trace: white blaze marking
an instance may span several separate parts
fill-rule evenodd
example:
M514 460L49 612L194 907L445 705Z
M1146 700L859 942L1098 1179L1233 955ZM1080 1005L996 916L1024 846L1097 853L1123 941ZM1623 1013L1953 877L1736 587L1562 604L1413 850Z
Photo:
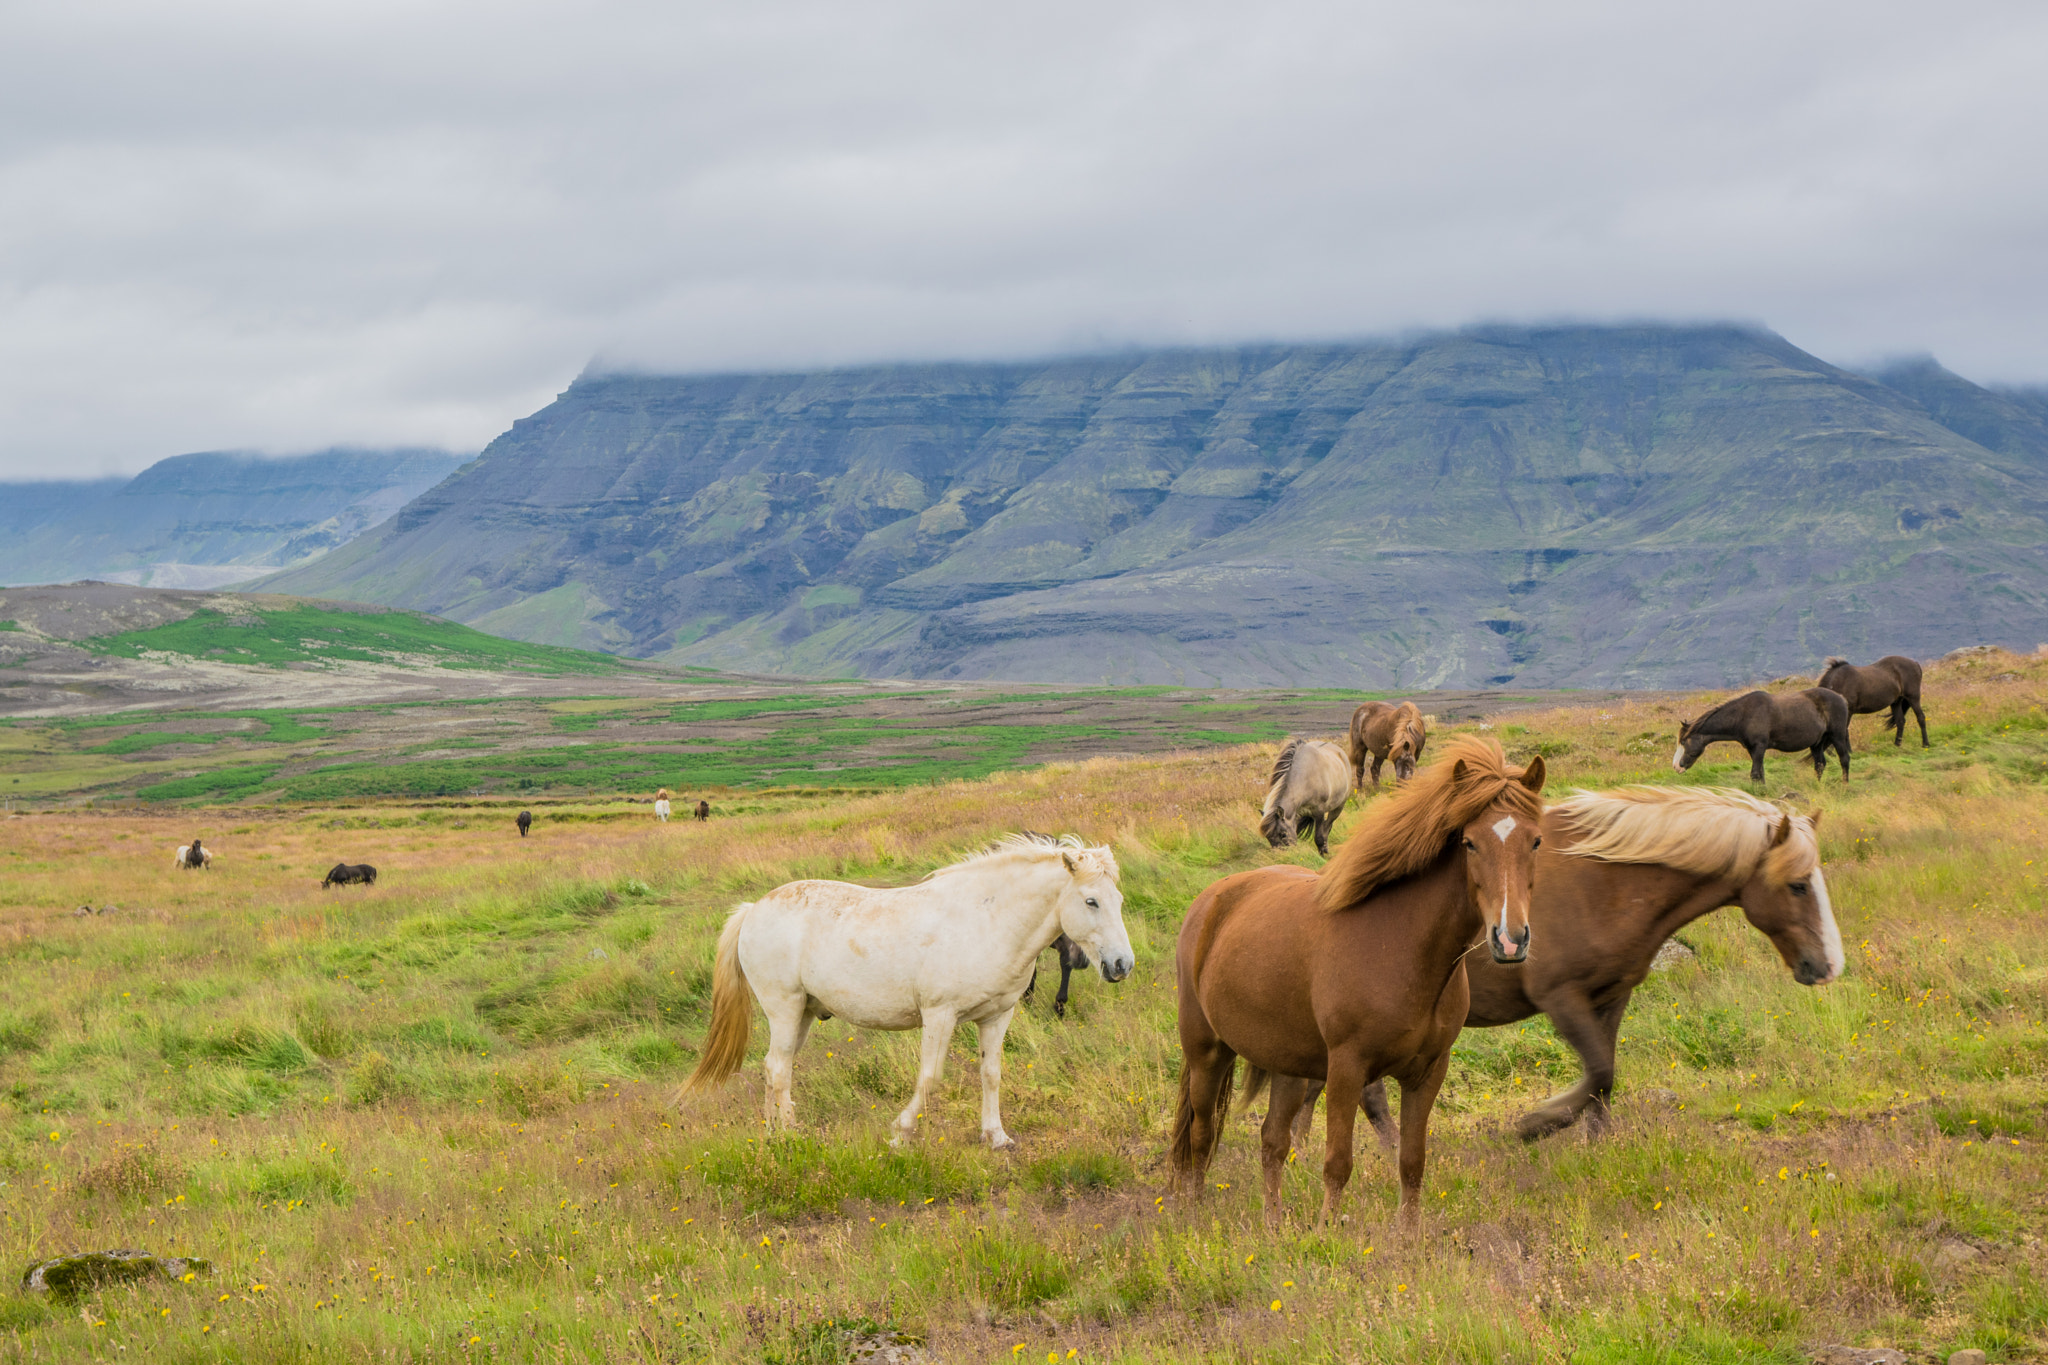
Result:
M1811 880L1821 914L1821 930L1824 952L1829 968L1829 975L1824 981L1832 981L1840 977L1845 967L1845 959L1838 927L1832 913L1831 904L1824 877L1820 868L1816 864Z
M1509 835L1517 826L1516 818L1507 815L1491 827L1500 841L1504 843Z
M1684 746L1682 742L1675 748L1672 762L1675 771L1683 771Z

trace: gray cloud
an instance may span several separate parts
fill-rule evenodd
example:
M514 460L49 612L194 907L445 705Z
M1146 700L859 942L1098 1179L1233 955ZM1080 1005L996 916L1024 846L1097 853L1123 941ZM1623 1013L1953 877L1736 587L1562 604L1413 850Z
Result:
M2033 4L1208 4L469 4L351 3L15 6L0 21L0 478L126 471L182 449L424 441L473 448L552 397L585 363L700 369L1024 354L1147 343L1359 335L1485 319L1658 316L1756 319L1842 362L1925 349L1978 380L2048 379L2048 187L2038 174L2048 136L2048 12Z

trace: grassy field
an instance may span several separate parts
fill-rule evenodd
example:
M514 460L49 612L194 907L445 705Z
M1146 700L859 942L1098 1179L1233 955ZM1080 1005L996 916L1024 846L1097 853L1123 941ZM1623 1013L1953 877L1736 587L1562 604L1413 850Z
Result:
M106 1290L70 1307L0 1296L0 1351L18 1359L758 1361L826 1365L868 1332L900 1330L944 1361L1801 1361L1816 1343L1895 1344L1924 1356L1972 1345L2011 1361L2048 1352L2047 961L2040 831L2048 811L2048 661L1987 654L1930 674L1931 751L1879 744L1875 717L1857 721L1854 783L1773 755L1768 791L1825 809L1823 851L1851 962L1841 983L1803 989L1738 914L1722 912L1685 931L1698 957L1645 983L1625 1027L1614 1132L1522 1145L1509 1119L1576 1071L1544 1023L1465 1034L1436 1114L1421 1240L1396 1235L1388 1164L1366 1153L1338 1227L1315 1230L1316 1154L1289 1170L1287 1226L1261 1225L1252 1115L1237 1114L1200 1197L1168 1198L1162 1156L1176 1078L1172 938L1189 899L1215 876L1276 859L1252 829L1269 745L1085 761L861 795L784 791L732 796L713 823L655 826L641 808L562 798L519 840L508 802L61 809L0 820L0 1267L67 1250L131 1246L211 1260L195 1281ZM898 883L1018 827L1072 832L1116 846L1139 970L1120 987L1084 978L1063 1024L1044 989L1009 1032L1004 1115L1018 1152L979 1149L969 1028L914 1145L889 1149L883 1130L912 1083L917 1039L819 1026L796 1066L801 1132L771 1136L758 1123L758 1067L712 1100L674 1104L704 1024L712 941L730 905L798 875ZM1681 704L1663 700L1515 715L1493 725L1512 753L1547 755L1553 791L1629 780L1739 783L1748 761L1724 746L1681 780L1667 766ZM339 859L379 866L376 888L321 892L320 873ZM196 833L220 856L211 873L174 873L169 851Z

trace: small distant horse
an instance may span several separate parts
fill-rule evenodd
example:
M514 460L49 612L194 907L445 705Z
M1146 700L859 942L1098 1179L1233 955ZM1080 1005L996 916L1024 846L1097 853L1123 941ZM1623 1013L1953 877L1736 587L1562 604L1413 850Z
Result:
M1054 999L1053 1009L1056 1017L1064 1019L1072 975L1077 970L1085 970L1091 965L1086 953L1062 932L1054 941L1052 945L1058 957L1061 970L1060 984ZM1034 997L1038 969L1034 963L1032 978L1019 1002L1028 1002Z
M1366 761L1371 760L1370 781L1377 791L1383 763L1392 761L1396 782L1404 782L1412 777L1427 741L1427 722L1414 702L1391 703L1371 701L1362 704L1354 711L1349 727L1349 746L1354 785L1362 792L1367 783Z
M1247 1100L1270 1079L1271 1099L1260 1145L1268 1221L1281 1218L1280 1187L1294 1116L1318 1080L1330 1093L1320 1222L1329 1222L1352 1172L1355 1116L1365 1085L1391 1074L1402 1084L1399 1214L1405 1228L1418 1228L1428 1117L1470 1006L1466 957L1482 936L1495 962L1520 964L1530 959L1529 905L1542 813L1543 759L1513 771L1496 741L1463 735L1448 742L1444 756L1368 813L1321 875L1276 864L1223 878L1197 896L1177 937L1178 1025L1184 1057L1170 1158L1178 1185L1200 1184L1227 1116L1238 1057L1250 1065L1242 1090Z
M1680 773L1690 768L1710 742L1739 742L1752 756L1751 781L1763 783L1765 751L1791 752L1809 749L1817 779L1825 775L1827 749L1833 748L1838 757L1845 784L1849 779L1850 757L1847 702L1840 694L1825 688L1812 688L1796 693L1773 695L1757 689L1718 705L1695 721L1681 722L1673 766Z
M1343 750L1329 741L1289 739L1281 751L1272 770L1259 829L1273 847L1289 846L1312 828L1317 849L1325 857L1329 857L1327 834L1347 802L1351 789L1349 765Z
M982 1083L981 1134L996 1149L1013 1145L1000 1120L1002 1041L1040 953L1061 934L1092 952L1106 981L1127 978L1135 963L1121 913L1120 872L1110 848L1085 846L1072 836L1011 835L984 851L903 888L877 889L821 880L791 882L732 912L718 942L713 979L712 1017L698 1065L683 1088L686 1095L723 1082L739 1069L746 1055L755 1000L769 1019L765 1112L770 1123L795 1123L790 1087L793 1060L815 1019L837 1016L858 1027L899 1031L922 1027L921 1063L914 1095L893 1122L895 1142L908 1137L941 1073L953 1031L962 1018L978 1024Z
M1543 947L1524 967L1503 967L1474 954L1466 960L1471 996L1465 1027L1498 1027L1544 1013L1582 1060L1583 1078L1518 1120L1519 1135L1531 1141L1585 1118L1591 1132L1607 1127L1618 1033L1633 990L1645 980L1657 951L1678 929L1722 906L1738 905L1751 925L1767 936L1799 984L1817 987L1840 977L1845 957L1819 860L1819 815L1790 814L1757 797L1725 789L1629 787L1574 796L1549 808L1543 820L1544 845L1537 859L1530 921ZM1376 1083L1365 1092L1364 1107L1385 1146L1396 1140L1383 1086Z
M203 847L200 839L196 836L189 845L179 847L174 854L174 867L187 870L194 869L209 870L213 859L213 854Z
M666 788L660 788L657 793L654 803L654 812L659 822L666 823L669 819L671 811L670 794Z
M516 824L521 838L527 837L534 819L529 810L522 810L516 818Z
M374 885L377 878L377 868L367 864L352 865L338 862L328 873L321 884L323 889L334 886L353 885Z
M1921 698L1922 668L1916 660L1903 656L1886 656L1870 666L1856 666L1839 657L1830 657L1816 685L1843 695L1851 715L1889 711L1885 728L1895 731L1895 747L1902 745L1906 715L1909 708L1918 722L1924 748L1930 746Z
M695 807L695 818L699 821L709 821L711 810L708 800L700 800Z

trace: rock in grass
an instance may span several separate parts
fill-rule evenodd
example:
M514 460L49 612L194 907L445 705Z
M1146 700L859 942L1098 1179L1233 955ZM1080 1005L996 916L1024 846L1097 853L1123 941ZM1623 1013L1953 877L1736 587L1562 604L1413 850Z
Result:
M173 1280L210 1271L210 1264L197 1258L159 1257L145 1251L126 1249L101 1252L72 1253L32 1263L24 1272L20 1288L26 1293L46 1293L56 1300L69 1301L103 1285L134 1281L155 1276Z
M1816 1347L1811 1356L1816 1365L1910 1365L1909 1358L1901 1351L1890 1347L1862 1348L1835 1345Z
M1666 941L1658 950L1651 962L1650 971L1666 971L1696 958L1698 953L1676 937Z
M1950 1353L1946 1365L1987 1365L1987 1353L1981 1349L1969 1348Z

